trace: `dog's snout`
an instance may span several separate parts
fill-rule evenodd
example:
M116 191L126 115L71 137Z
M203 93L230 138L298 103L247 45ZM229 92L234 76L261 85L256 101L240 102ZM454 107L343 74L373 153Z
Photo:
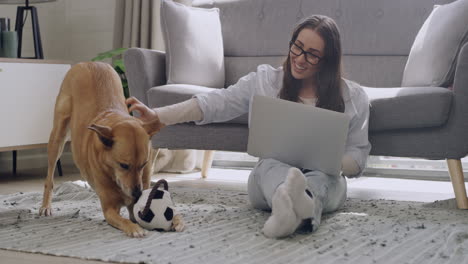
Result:
M136 202L139 199L142 194L142 190L141 192L140 188L136 187L132 192L132 195Z

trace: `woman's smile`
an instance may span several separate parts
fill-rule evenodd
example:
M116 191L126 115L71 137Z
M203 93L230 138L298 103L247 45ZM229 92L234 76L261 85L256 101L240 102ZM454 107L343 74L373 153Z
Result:
M295 60L293 64L294 66L294 70L298 73L302 73L306 71L307 69L306 65L297 63Z

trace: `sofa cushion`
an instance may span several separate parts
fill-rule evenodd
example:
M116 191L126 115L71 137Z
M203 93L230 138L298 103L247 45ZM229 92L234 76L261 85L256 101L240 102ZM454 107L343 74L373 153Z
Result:
M209 8L216 7L220 8L220 14L224 43L224 51L227 56L284 56L288 54L289 42L294 26L302 19L311 14L319 14L329 16L336 21L340 29L344 55L408 55L416 34L431 11L434 2L443 3L453 0L439 0L435 1L423 0L350 0L341 1L297 0L270 0L266 1L254 0L247 1L243 0L192 0L192 6Z
M448 89L439 87L421 87L399 88L377 88L363 87L369 98L371 106L370 105L369 131L380 131L398 129L418 128L440 126L446 122L449 115L452 100L453 92Z
M168 84L191 84L212 87L223 87L225 82L224 55L223 42L218 8L206 9L186 6L175 2L163 0L161 3L161 25L165 43L166 51L166 72Z
M439 6L434 9L421 28L416 37L410 52L403 76L402 86L439 86L446 87L452 84L455 72L457 56L461 48L468 40L468 0L459 0L449 4Z
M191 98L197 94L209 92L215 90L215 88L210 88L201 86L181 84L170 84L166 85L154 87L149 90L147 95L148 101L148 106L152 108L165 106L181 102L187 100ZM225 123L244 124L248 124L248 114L245 114L232 120Z

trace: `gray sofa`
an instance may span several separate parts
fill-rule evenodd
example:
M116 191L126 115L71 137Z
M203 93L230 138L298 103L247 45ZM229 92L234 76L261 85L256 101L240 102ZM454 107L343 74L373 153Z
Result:
M196 6L220 8L225 57L226 87L236 82L242 76L256 69L257 65L266 63L276 66L281 65L285 57L292 28L299 19L310 14L324 14L337 20L342 35L345 77L363 85L371 100L370 129L371 155L377 155L447 160L459 208L468 209L468 205L460 159L468 154L468 44L460 51L452 90L445 87L400 87L408 55L416 34L436 3L441 4L451 1L405 0L388 1L384 0L313 1L291 0L239 1L220 1L198 1ZM124 58L131 95L136 97L151 107L159 107L179 102L191 98L195 93L210 92L213 88L188 85L166 85L165 52L133 48L125 53ZM197 126L192 123L179 124L165 128L152 138L154 148L246 151L248 132L246 115L229 122Z

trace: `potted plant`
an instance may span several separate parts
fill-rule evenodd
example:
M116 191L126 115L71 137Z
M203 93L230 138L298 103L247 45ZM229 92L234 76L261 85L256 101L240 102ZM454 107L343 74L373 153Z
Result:
M108 59L112 59L112 63L111 64L112 66L119 75L121 80L124 94L125 98L128 98L129 96L128 84L127 79L125 75L125 67L123 62L122 55L127 49L128 48L120 48L116 49L100 53L95 57L90 60L95 61L102 61Z

